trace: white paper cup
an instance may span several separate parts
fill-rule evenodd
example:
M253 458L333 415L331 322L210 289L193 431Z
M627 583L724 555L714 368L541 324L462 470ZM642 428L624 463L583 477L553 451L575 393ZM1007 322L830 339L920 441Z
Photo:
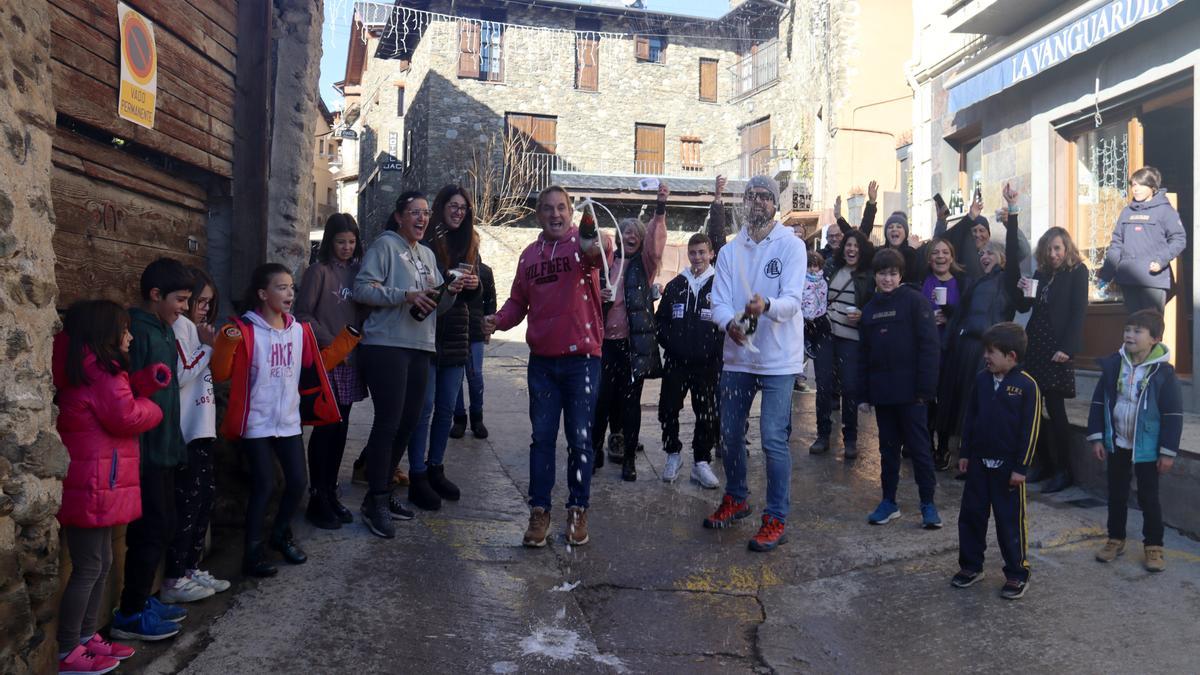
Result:
M947 303L947 288L943 286L933 288L934 303L939 306L945 306Z
M1027 298L1036 298L1039 280L1030 277L1027 281L1027 285L1025 289L1024 296Z

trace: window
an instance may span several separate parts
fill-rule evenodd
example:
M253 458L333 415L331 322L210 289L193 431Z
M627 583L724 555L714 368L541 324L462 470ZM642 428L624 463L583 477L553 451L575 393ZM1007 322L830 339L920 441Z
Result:
M966 140L954 143L958 156L958 169L957 184L946 199L947 205L952 214L960 214L966 212L973 197L975 189L982 185L982 148L978 135Z
M319 139L318 156L324 156L326 153L326 143L324 138Z
M718 98L718 61L715 59L709 59L703 58L699 60L699 100L707 102L717 102Z
M459 53L458 74L459 78L498 82L503 81L504 67L503 63L505 11L486 10L481 12L481 19L459 19Z
M634 173L639 174L662 174L664 170L665 150L665 127L661 125L637 124L635 128L635 162Z
M397 87L397 117L403 117L405 114L405 87L401 85Z
M681 156L682 168L686 171L701 171L704 167L701 158L701 149L702 143L701 138L685 136L681 138Z
M750 94L778 81L778 41L773 39L764 43L752 46L749 52L743 55L741 59L733 66L735 85L734 96L741 96Z
M743 176L753 176L767 173L769 168L771 145L770 118L768 117L756 121L741 128L740 133L741 152L740 157Z
M665 63L665 53L667 46L667 38L665 34L658 34L656 35L637 35L635 38L636 57L638 61L657 63Z
M594 92L598 90L600 61L600 22L595 20L576 19L576 76L575 85L578 90Z

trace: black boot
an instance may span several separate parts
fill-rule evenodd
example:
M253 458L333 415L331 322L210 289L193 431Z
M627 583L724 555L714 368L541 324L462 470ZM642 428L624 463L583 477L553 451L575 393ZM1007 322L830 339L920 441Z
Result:
M427 474L430 486L441 498L450 501L458 501L460 498L460 490L455 484L445 477L445 469L444 464L437 465L429 464Z
M349 524L353 522L354 518L352 512L340 502L338 495L340 488L339 483L334 483L333 487L326 494L333 512L342 524Z
M480 439L487 439L489 434L487 427L483 424L483 416L482 412L476 413L472 412L470 415L470 427L475 438Z
M814 442L810 446L808 451L811 454L817 455L826 453L830 449L829 436L818 436Z
M269 543L270 548L280 553L286 562L295 565L302 564L307 561L307 555L295 542L290 526L281 532L277 531L272 534Z
M449 432L449 438L456 439L464 438L467 420L466 416L454 415L453 422Z
M242 571L245 576L252 576L262 578L276 576L278 569L264 559L264 549L261 541L246 542L242 567Z
M605 453L602 447L597 451L593 452L594 463L593 470L593 474L605 464Z
M636 461L636 449L627 449L622 461L621 468L621 476L623 481L632 482L637 480Z
M310 491L310 495L305 515L306 520L318 528L328 530L340 529L342 523L333 509L328 496L324 491L313 488Z
M408 489L408 498L409 502L421 509L431 511L441 509L441 497L435 492L430 483L428 472L410 474L410 483Z
M622 434L614 433L609 435L608 446L608 459L614 463L623 461L624 456L624 444Z

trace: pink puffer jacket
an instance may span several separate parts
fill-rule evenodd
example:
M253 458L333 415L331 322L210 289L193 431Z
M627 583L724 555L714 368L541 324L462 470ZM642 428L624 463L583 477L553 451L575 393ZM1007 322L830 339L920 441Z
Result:
M164 382L159 363L132 376L121 370L115 376L98 367L95 355L88 353L83 365L89 385L73 386L68 381L66 366L69 339L64 332L55 336L52 366L59 410L57 429L70 454L70 464L63 485L62 505L57 517L63 526L97 528L129 523L141 517L138 434L153 428L163 420L161 408L145 397L166 385L171 377L168 368ZM135 396L133 381L137 385L139 396Z

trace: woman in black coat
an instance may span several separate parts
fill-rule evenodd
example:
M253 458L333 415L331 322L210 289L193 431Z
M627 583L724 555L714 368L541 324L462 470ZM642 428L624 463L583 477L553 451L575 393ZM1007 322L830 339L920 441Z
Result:
M1018 311L1033 310L1026 328L1028 336L1028 347L1024 364L1027 371L1038 383L1050 421L1051 436L1050 451L1046 457L1048 470L1054 474L1042 491L1048 493L1060 491L1072 484L1069 450L1072 438L1064 400L1075 397L1075 374L1073 358L1081 350L1083 325L1088 302L1089 273L1069 233L1061 227L1052 227L1039 239L1035 254L1038 267L1033 279L1022 278L1008 288ZM1032 297L1026 297L1026 289L1032 289Z
M943 346L946 354L941 371L937 401L936 431L939 437L961 436L966 401L978 373L983 367L982 334L994 324L1012 320L1016 311L1016 302L1011 290L1019 283L1022 258L1016 203L1018 193L1006 184L1003 193L1008 205L1005 244L990 240L978 253L983 276L967 285L948 321ZM940 459L939 470L949 469L948 454Z

